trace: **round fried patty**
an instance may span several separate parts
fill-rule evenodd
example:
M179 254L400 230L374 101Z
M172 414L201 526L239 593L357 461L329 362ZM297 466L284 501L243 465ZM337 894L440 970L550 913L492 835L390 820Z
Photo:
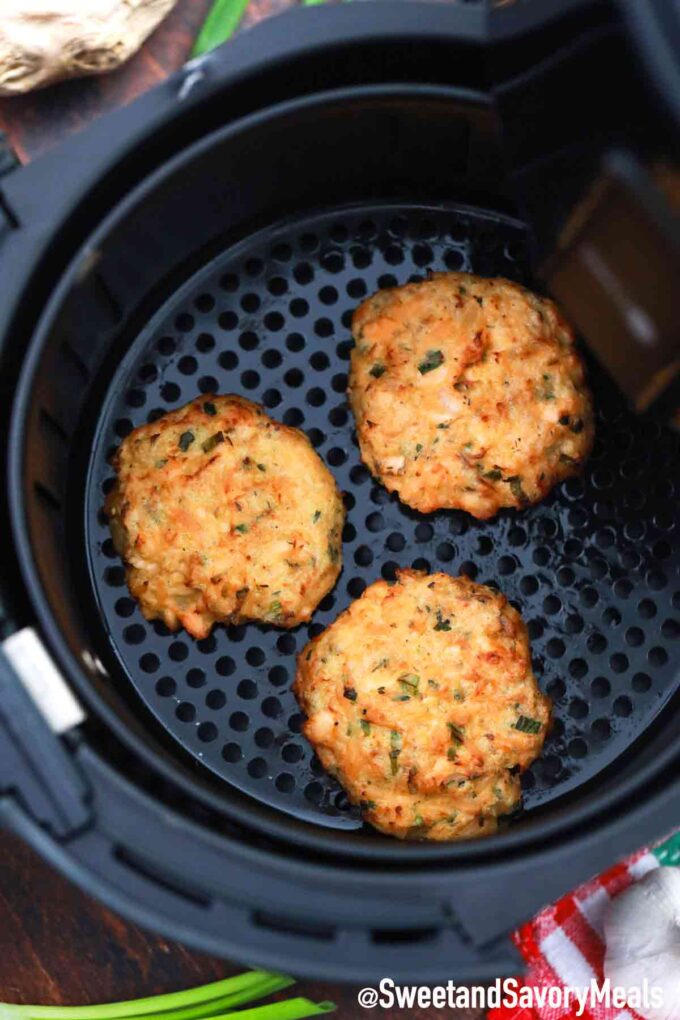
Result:
M461 508L479 518L487 518L503 507L522 507L542 499L555 483L576 472L593 445L593 411L582 364L574 346L573 332L553 303L506 279L487 279L463 273L438 273L425 281L379 292L362 303L354 314L349 398L356 420L362 458L375 476L408 505L425 513L440 508Z
M496 830L499 817L517 808L521 797L519 774L540 754L550 717L550 702L540 691L532 671L528 635L520 616L503 595L467 579L403 570L394 585L382 580L371 585L336 621L300 653L294 690L307 719L303 729L324 767L340 781L352 802L360 806L366 820L381 831L402 838L451 840L483 836Z
M309 619L316 606L334 585L341 568L341 535L345 510L333 478L302 432L271 420L258 405L237 396L204 396L130 433L112 459L118 478L105 503L115 547L126 562L128 586L146 618L161 618L172 631L181 625L197 639L206 636L216 622L262 621L289 628Z

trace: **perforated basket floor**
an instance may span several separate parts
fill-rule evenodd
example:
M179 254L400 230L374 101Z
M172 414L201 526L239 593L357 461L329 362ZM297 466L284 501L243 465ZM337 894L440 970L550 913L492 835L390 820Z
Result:
M362 824L336 783L325 775L300 732L301 717L291 691L297 652L379 576L389 578L400 565L465 574L504 590L528 623L537 675L555 705L555 724L541 758L524 777L525 811L558 797L597 774L628 749L670 697L676 680L671 641L679 634L680 589L676 493L680 483L678 440L653 422L630 415L612 384L592 367L590 374L598 411L598 441L584 478L568 480L544 503L525 512L507 511L482 524L458 511L422 515L407 509L371 478L361 463L346 400L351 311L372 291L420 277L429 269L459 269L525 280L525 230L515 221L470 208L379 207L314 215L252 235L222 253L172 296L137 338L112 381L102 409L88 473L85 524L91 581L104 620L114 682L128 682L171 737L224 781L280 810L333 827L355 828ZM289 632L259 626L219 627L202 642L145 621L129 596L100 506L113 475L107 457L128 431L207 391L242 393L262 403L275 418L304 429L345 492L344 568L336 589L323 601L311 624Z

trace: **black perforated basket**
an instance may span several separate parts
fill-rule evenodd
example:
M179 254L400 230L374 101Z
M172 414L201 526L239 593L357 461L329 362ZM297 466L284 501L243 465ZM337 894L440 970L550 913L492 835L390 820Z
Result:
M83 884L127 913L199 945L259 963L332 977L491 977L517 967L504 933L544 901L677 821L677 654L680 601L677 492L680 481L677 437L652 418L638 418L594 361L588 367L597 409L596 447L583 477L567 481L539 506L479 522L461 512L415 513L387 493L361 464L346 394L351 312L366 294L447 268L508 277L534 286L531 232L517 207L499 105L489 87L489 28L481 9L378 5L285 17L236 42L37 164L3 180L7 233L0 235L6 379L12 390L8 506L20 573L12 584L18 621L33 623L84 710L84 723L57 741L14 681L5 683L0 806L10 823ZM454 845L400 844L368 829L300 735L301 716L291 691L296 653L371 583L403 566L462 573L502 589L527 620L538 681L554 702L555 724L541 757L524 777L524 813L494 839ZM110 455L129 430L209 392L241 393L262 403L273 417L304 430L338 481L347 509L341 578L308 625L287 632L263 626L218 627L202 642L144 620L127 590L101 505L112 478ZM609 38L589 10L584 25Z

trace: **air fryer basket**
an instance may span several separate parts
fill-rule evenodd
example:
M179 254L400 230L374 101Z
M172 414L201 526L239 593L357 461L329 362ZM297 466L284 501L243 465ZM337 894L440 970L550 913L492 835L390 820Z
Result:
M598 409L598 445L583 478L568 481L548 501L526 512L507 512L484 524L459 511L423 515L408 509L374 480L360 460L346 394L352 308L367 293L449 268L527 280L525 231L519 223L489 211L463 207L410 205L407 199L395 204L342 208L301 216L256 232L230 246L172 294L141 332L110 381L92 445L83 442L87 477L85 535L75 528L70 548L87 549L97 605L108 631L98 647L111 676L124 676L163 727L185 751L222 778L258 800L321 825L358 829L362 823L335 781L325 774L300 733L301 717L290 687L295 674L295 655L377 577L392 578L398 566L461 573L502 588L528 622L536 671L555 706L555 721L542 756L524 776L525 810L537 809L596 776L616 759L667 703L674 681L669 642L674 635L669 534L674 518L670 505L678 478L677 441L628 414L617 391L591 366ZM348 512L343 549L345 565L338 587L323 602L310 624L290 632L259 626L219 628L203 642L145 621L130 595L100 506L113 477L108 457L124 434L201 393L245 392L285 423L303 428L338 480Z
M176 86L191 112L149 108L143 130L117 131L122 151L73 191L72 212L60 221L34 286L37 322L18 385L10 453L12 521L28 596L54 655L88 709L88 721L67 745L90 785L90 799L116 837L105 855L100 842L80 842L71 871L112 903L201 945L308 972L361 977L390 972L451 976L454 955L470 975L492 976L514 964L498 945L504 931L564 884L607 861L622 817L653 801L674 765L677 616L680 609L680 552L677 539L678 439L651 418L636 418L595 363L588 364L597 412L597 444L583 477L569 480L537 507L479 523L462 512L415 513L385 491L361 464L346 397L351 311L366 294L447 268L509 277L532 286L529 231L516 216L500 124L467 41L453 62L434 13L430 27L401 10L374 45L366 35L353 51L307 52L272 100L265 67L255 109L252 84L195 96L190 70ZM528 622L537 676L555 705L555 724L541 758L524 777L524 812L495 839L454 845L397 844L367 829L300 735L300 715L291 692L296 652L378 577L390 578L401 565L465 574L503 589ZM112 476L109 456L128 431L203 392L244 393L282 421L304 429L345 493L344 570L309 625L287 632L264 626L218 627L202 642L143 619L127 591L101 506ZM220 854L241 913L249 907L249 937L212 931L206 912ZM68 867L62 850L15 821L51 858ZM658 824L659 814L626 830L633 846ZM173 812L172 834L143 836L135 826L160 825ZM367 15L334 12L336 35ZM344 932L371 931L369 943L336 942ZM518 868L517 903L500 894ZM390 903L390 881L404 889L402 909ZM282 61L282 36L272 29L269 45ZM114 879L101 888L102 853ZM236 882L247 849L252 874ZM138 888L157 869L153 891Z

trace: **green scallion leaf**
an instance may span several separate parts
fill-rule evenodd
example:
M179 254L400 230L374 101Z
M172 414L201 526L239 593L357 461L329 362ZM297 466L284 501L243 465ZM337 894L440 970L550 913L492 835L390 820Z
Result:
M43 1006L0 1004L0 1015L8 1020L86 1020L121 1020L144 1017L155 1018L161 1017L165 1020L197 1020L222 1015L241 1005L265 997L294 984L293 979L261 971L253 971L192 989L128 1001L87 1006Z
M425 374L440 367L444 361L444 356L441 350L428 350L425 358L418 366L418 370L421 374Z
M511 476L503 480L509 485L512 492L515 497L522 506L526 506L530 502L529 498L523 489L521 479L519 476Z
M451 627L450 620L444 618L441 610L439 609L436 614L437 618L437 621L433 629L436 631L451 631Z
M205 440L202 444L202 448L205 453L209 453L218 445L224 442L224 435L222 431L219 431Z
M197 57L212 50L232 36L238 27L250 0L215 0L199 33L191 53L191 57Z
M281 1002L261 1006L238 1012L235 1020L277 1020L300 1020L304 1018L326 1014L336 1009L335 1004L329 1002L315 1003L308 999L300 997Z
M402 749L402 740L400 732L393 729L390 734L390 741L391 749L389 753L391 774L396 775L398 771L398 759Z
M415 695L418 691L420 679L418 675L412 674L404 674L398 678L398 682L404 692L409 695Z
M460 727L454 723L448 721L447 725L450 733L450 738L453 743L460 744L464 743L464 728Z
M514 728L521 732L533 734L540 732L541 728L541 722L538 720L531 717L520 715L514 724Z
M551 401L555 399L555 394L554 390L553 377L548 373L542 373L542 381L536 389L536 395L539 400L546 401Z

